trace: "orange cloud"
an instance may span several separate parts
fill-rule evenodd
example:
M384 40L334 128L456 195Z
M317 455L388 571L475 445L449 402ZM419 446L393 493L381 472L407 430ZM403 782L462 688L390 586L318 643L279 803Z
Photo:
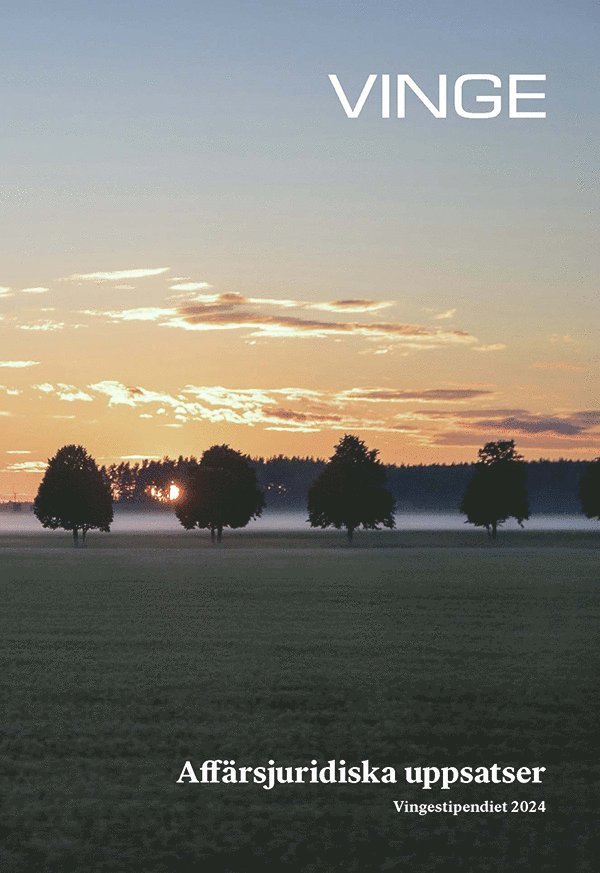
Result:
M249 336L277 338L325 338L331 336L356 336L367 338L393 340L411 348L431 348L453 344L468 345L478 341L465 330L444 330L440 328L431 328L420 325L394 322L323 321L295 316L273 315L233 310L229 306L189 303L178 306L176 315L162 322L162 326L190 330L250 330Z
M374 388L376 389L350 389L339 394L340 399L354 401L383 402L389 403L415 401L419 403L461 401L472 399L482 396L493 394L491 390L467 388L463 389L440 389L412 390Z
M274 308L318 309L331 312L366 312L382 308L392 304L366 299L349 299L320 304L307 303L288 299L246 297L235 292L224 293L189 295L172 298L174 305L170 307L150 306L110 311L86 310L85 314L109 318L114 321L141 321L156 322L157 326L192 331L213 331L217 330L248 331L247 336L259 338L302 338L323 339L329 337L355 337L392 342L410 349L427 349L453 345L473 345L479 341L467 331L400 322L367 322L337 319L327 320L308 318L303 315L286 315L267 311Z

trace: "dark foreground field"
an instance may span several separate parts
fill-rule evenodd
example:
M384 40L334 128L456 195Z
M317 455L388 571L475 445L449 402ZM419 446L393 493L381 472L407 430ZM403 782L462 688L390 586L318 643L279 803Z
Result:
M0 865L2 873L136 872L145 873L202 873L431 871L583 873L597 869L591 838L597 828L598 728L598 539L589 534L513 534L491 547L482 535L448 533L371 535L349 550L331 535L233 537L219 549L194 536L92 536L88 550L74 551L63 536L0 537L2 715ZM270 756L285 765L341 759L402 767L406 765L524 764L548 767L543 786L459 786L444 792L405 786L279 786L269 793L257 786L175 785L185 759L234 758L240 764L264 764ZM421 817L395 813L392 800L508 801L519 798L546 801L547 813Z

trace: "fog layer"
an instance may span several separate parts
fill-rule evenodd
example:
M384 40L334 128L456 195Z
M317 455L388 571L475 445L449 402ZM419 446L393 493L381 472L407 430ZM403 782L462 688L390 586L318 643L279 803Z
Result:
M115 533L181 532L185 533L174 514L167 512L117 511L111 529ZM416 531L423 530L471 530L478 533L482 530L465 524L463 515L446 513L397 513L396 530ZM525 530L588 531L599 530L599 523L584 516L552 515L537 515L525 523ZM250 522L245 531L310 531L304 512L281 513L269 511L261 518ZM0 534L31 533L53 533L43 529L32 513L2 511L0 515ZM502 526L509 530L518 530L517 522L511 520Z

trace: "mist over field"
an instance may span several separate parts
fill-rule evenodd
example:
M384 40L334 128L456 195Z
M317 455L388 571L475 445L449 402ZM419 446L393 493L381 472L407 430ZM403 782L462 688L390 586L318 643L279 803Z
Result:
M137 511L116 509L114 520L111 526L111 533L179 533L183 536L209 536L207 531L185 531L173 513L165 511ZM459 513L416 513L406 512L396 514L396 531L468 531L482 536L485 531L467 524ZM308 514L301 512L280 512L269 510L261 518L250 522L246 529L235 530L235 536L267 532L310 532L317 536L325 533L319 529L310 528L306 519ZM537 515L526 521L523 531L600 531L600 526L597 521L582 516L564 515ZM30 511L12 512L0 512L0 534L25 534L40 533L70 536L63 531L45 530ZM516 532L521 530L515 520L510 520L500 529ZM106 536L92 531L89 537ZM389 536L389 531L381 530L382 537Z

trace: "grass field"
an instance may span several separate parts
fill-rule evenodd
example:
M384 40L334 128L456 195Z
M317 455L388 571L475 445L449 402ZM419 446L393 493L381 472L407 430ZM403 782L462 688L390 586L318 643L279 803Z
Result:
M431 871L583 873L597 869L592 843L598 809L598 537L590 534L506 534L493 546L481 535L449 533L361 535L351 550L336 535L232 536L219 549L197 535L90 535L89 549L74 551L65 535L0 538L2 716L0 866L3 873L74 872L202 873ZM396 766L513 763L548 767L543 786L458 786L449 791L423 791L413 786L279 786L269 793L256 786L175 785L185 759L234 758L240 764L264 764L270 756L285 765L342 758ZM499 801L521 798L547 801L547 813L418 817L394 812L393 799L469 802L486 798Z

